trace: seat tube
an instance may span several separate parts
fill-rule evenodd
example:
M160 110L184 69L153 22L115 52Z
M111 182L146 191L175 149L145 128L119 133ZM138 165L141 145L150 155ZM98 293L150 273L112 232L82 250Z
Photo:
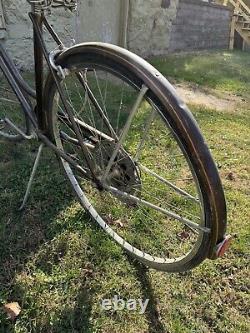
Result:
M34 43L34 52L35 74L36 91L37 101L37 106L36 110L37 118L39 126L40 129L44 130L43 118L43 82L44 78L43 67L43 54L42 49L34 28L33 27ZM42 14L35 14L33 10L34 16L34 18L40 29L42 34L43 21L43 17Z

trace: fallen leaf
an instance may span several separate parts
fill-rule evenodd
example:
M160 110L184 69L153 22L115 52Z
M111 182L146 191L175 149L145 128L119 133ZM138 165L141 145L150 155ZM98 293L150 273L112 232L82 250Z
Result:
M85 275L90 276L94 274L93 268L92 266L88 264L85 268L81 269L81 272Z
M232 172L230 172L226 177L228 180L233 181L236 179L236 175Z
M125 222L127 221L119 219L115 220L114 219L110 213L106 218L107 219L105 219L108 224L110 225L114 225L119 227L122 228L125 226L123 225L127 223Z
M124 222L123 224L122 220L119 219L115 221L114 224L122 228L124 227Z
M5 304L3 307L4 311L6 312L9 318L13 321L18 317L21 311L21 309L20 305L16 302L12 302L12 303Z
M190 234L186 231L182 231L184 232L179 233L178 236L180 239L181 240L185 240L190 238Z

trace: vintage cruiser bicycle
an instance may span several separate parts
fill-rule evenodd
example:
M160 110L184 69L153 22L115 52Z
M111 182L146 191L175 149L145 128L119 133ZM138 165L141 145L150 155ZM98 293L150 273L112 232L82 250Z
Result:
M195 119L169 82L154 68L144 60L130 52L117 46L103 43L85 43L66 48L45 17L46 11L56 7L63 7L73 11L76 7L76 1L66 0L45 0L35 1L27 0L32 7L29 16L33 24L34 36L35 78L36 86L35 92L24 80L4 48L0 43L0 138L16 142L36 138L41 142L21 209L26 203L43 147L47 146L55 152L79 201L97 223L119 244L134 257L149 267L168 272L179 272L191 269L207 258L214 259L220 257L228 247L230 239L226 234L226 205L223 190L217 169ZM59 47L49 52L43 37L44 26ZM44 59L48 68L45 80Z

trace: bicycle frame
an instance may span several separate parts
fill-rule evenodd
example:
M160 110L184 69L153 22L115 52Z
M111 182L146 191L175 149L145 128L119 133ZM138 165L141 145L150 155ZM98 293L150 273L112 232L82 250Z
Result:
M128 195L105 184L106 179L131 124L132 119L148 90L146 85L142 86L140 93L128 119L123 132L120 138L116 137L116 133L112 133L112 128L95 98L88 89L81 72L75 74L89 96L90 100L97 111L102 117L105 124L113 136L107 138L116 141L115 148L102 179L98 179L96 175L96 167L95 162L89 158L88 147L83 141L82 135L80 134L79 127L86 127L86 123L77 121L69 108L60 84L60 70L57 74L57 66L51 60L43 36L43 27L44 25L58 46L58 56L63 56L60 52L65 50L65 47L45 17L42 11L39 15L33 10L29 15L33 25L35 76L35 91L25 82L16 67L14 63L8 55L4 47L0 43L0 67L19 101L23 111L33 128L34 133L41 143L28 186L22 208L26 202L30 189L31 184L39 161L43 144L52 149L58 156L67 162L76 169L79 173L93 181L98 189L111 192L127 199ZM47 124L44 107L44 57L51 75L55 82L64 109L68 116L67 120L70 124L75 134L75 138L80 149L87 163L90 172L86 171L74 160L62 150L61 150L49 139L47 131ZM222 225L223 230L219 230L214 237L211 243L211 258L214 254L214 246L218 240L218 234L223 236L219 239L224 241L218 245L219 252L225 244L224 231L224 225ZM11 124L14 129L26 139L32 138L29 127L27 133L23 133ZM154 75L152 80L156 80L155 86L160 85L158 75ZM171 91L171 87L167 86L170 92L171 98L177 99L175 95ZM36 103L35 107L32 106L31 99L35 99ZM79 190L73 183L71 178L71 182L76 192ZM133 62L130 62L129 66L134 67ZM86 49L86 45L80 45L81 47ZM172 215L176 220L178 215ZM135 60L135 66L139 63ZM105 140L105 134L101 133ZM152 205L148 207L158 208ZM68 50L73 51L75 47ZM133 70L136 72L138 66ZM139 198L138 202L143 202ZM179 109L183 107L178 105ZM174 103L179 104L178 101ZM100 133L96 132L99 136Z
M45 17L44 13L38 14L32 12L28 13L33 25L34 51L35 73L35 79L36 91L29 87L20 74L15 65L7 53L4 47L0 44L0 67L17 97L22 107L24 113L33 127L36 136L46 145L50 148L60 157L61 157L73 166L86 177L88 177L83 169L71 158L63 151L58 149L50 140L47 136L47 132L45 114L43 107L44 85L44 74L43 57L44 57L57 86L59 94L62 100L65 110L68 110L57 75L50 61L49 54L43 36L42 28L44 25L58 46L59 50L65 50L65 47L54 30ZM87 163L91 171L93 178L97 183L99 182L95 175L95 166L88 156L88 149L84 143L74 119L70 116L70 120L75 130L78 134L77 137ZM30 133L21 133L15 126L13 126L18 133L22 135L25 139L29 139L33 137ZM36 99L36 105L33 109L30 98Z
M42 29L44 23L51 35L58 45L63 48L63 45L43 14L39 15L34 13L29 13L29 15L33 24L34 48L35 77L36 90L35 91L25 82L13 61L8 55L4 46L0 44L0 66L4 74L16 95L22 107L23 111L28 118L34 128L43 130L45 129L43 113L43 87L44 77L43 56L45 55L48 64L49 54L45 47L45 43L41 44L42 34L43 36ZM36 100L36 107L32 109L30 97L31 98Z

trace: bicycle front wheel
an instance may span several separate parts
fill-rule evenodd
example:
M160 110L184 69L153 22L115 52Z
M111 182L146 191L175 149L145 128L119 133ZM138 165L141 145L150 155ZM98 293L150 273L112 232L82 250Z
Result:
M62 164L81 203L99 225L128 252L148 266L162 271L179 272L193 268L205 259L218 239L224 234L226 225L226 210L223 192L217 170L206 144L194 119L184 104L177 98L174 90L166 79L154 68L137 56L120 48L103 44L90 44L77 47L71 52L61 57L58 61L63 68L67 68L68 76L60 83L66 103L63 104L52 77L48 78L46 90L49 97L45 104L50 132L58 148L69 155L79 167L72 167L61 158ZM82 143L87 151L88 157L83 152Z

